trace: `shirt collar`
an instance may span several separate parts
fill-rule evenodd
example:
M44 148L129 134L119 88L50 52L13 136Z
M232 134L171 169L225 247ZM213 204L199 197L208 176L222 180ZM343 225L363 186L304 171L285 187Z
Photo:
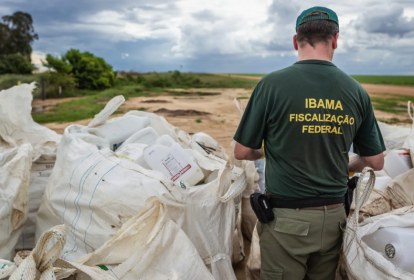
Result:
M317 64L331 66L336 67L333 63L328 61L322 60L301 60L303 61L299 61L294 64Z

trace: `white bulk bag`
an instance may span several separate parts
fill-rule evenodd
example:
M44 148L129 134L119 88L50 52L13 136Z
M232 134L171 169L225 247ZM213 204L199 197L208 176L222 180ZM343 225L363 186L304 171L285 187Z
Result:
M357 186L354 197L355 203L355 209L348 221L344 236L343 250L345 266L349 279L353 280L392 279L414 280L414 275L411 274L396 267L377 252L370 248L362 241L362 237L370 234L381 228L396 226L401 227L414 227L414 207L402 208L392 212L369 218L365 220L360 224L358 223L359 211L363 204L367 201L375 183L375 178L374 171L370 168L365 168L362 173ZM360 188L362 180L366 173L370 173L370 178L362 194L360 194Z
M190 240L177 224L168 218L166 205L157 197L152 197L147 200L145 208L139 215L128 220L115 235L100 248L94 252L79 259L76 261L89 266L120 264L110 270L118 279L141 279L145 280L160 279L178 279L187 280L200 279L213 280L214 278L205 266L196 249Z
M413 117L412 110L414 113L414 105L410 100L407 105L409 117L413 120L413 124L410 133L406 139L403 145L403 148L408 150L410 151L411 159L414 165L414 115Z
M95 145L87 143L67 131L72 127L70 125L65 131L58 149L57 160L44 195L38 214L36 226L36 240L44 232L54 226L61 224L66 225L69 231L66 245L62 258L72 261L97 249L113 236L125 221L141 212L144 208L146 199L151 196L161 197L167 204L172 220L178 220L184 208L184 203L180 189L174 186L172 182L159 172L145 169L131 162L116 157L114 153L108 149L98 150Z
M410 128L408 127L392 125L386 124L387 123L378 122L379 127L384 140L385 145L387 151L392 150L397 150L402 148L404 143L404 142L410 133Z
M90 276L86 279L97 280L114 280L119 279L112 275L109 271L105 271L98 267L91 267L76 263L70 263L59 258L66 242L66 227L63 225L58 225L45 232L38 241L34 249L27 255L24 253L28 251L18 252L14 259L15 263L5 263L9 266L4 270L0 270L0 279L19 280L46 280L65 279L76 272L81 273L83 277L84 275ZM0 263L4 263L4 260L0 260Z
M247 260L245 271L246 275L246 280L260 280L261 264L260 246L259 241L259 236L257 230L255 226L253 233L252 242L251 240L250 254Z
M29 183L30 169L32 157L32 148L29 144L25 144L17 148L10 149L0 152L0 258L10 260L14 255L15 246L20 235L27 218L29 197Z
M396 209L408 206L414 206L414 169L410 169L410 170L396 177L390 182L389 182L384 190L384 192L393 209Z
M206 265L210 270L216 280L225 279L236 279L234 273L231 262L233 251L233 237L236 226L236 200L246 187L246 176L244 172L232 183L232 175L225 161L212 155L201 154L194 150L198 165L202 168L211 171L218 170L217 178L209 183L190 188L186 196L186 208L181 226L184 231L196 247L198 252Z
M15 249L32 249L34 246L35 223L37 211L40 205L41 198L46 187L48 179L53 168L58 143L60 142L61 136L55 132L34 122L31 115L32 107L32 92L36 86L35 82L30 84L22 84L0 92L0 152L5 149L13 147L18 147L29 142L33 148L33 162L30 177L29 206L29 211L28 218Z
M33 161L30 174L29 206L28 218L24 227L22 233L16 246L16 250L25 250L34 248L35 244L36 216L41 203L42 197L50 176L52 172L56 159L56 154L43 154L37 159Z
M4 271L0 270L0 279L10 275L11 280L17 279L34 280L39 278L43 280L64 279L72 274L77 274L76 279L85 279L100 280L104 279L113 280L117 279L128 280L176 279L187 280L200 279L213 280L214 278L203 263L194 246L182 230L169 217L166 205L158 197L151 197L146 201L144 210L123 224L114 236L93 253L83 256L75 262L69 262L59 258L64 248L66 241L66 227L62 225L56 226L44 233L33 251L25 260L17 262L18 268L12 263L8 263L9 267ZM52 246L47 244L51 241L57 242ZM46 252L47 247L52 248Z
M3 138L0 142L0 150L13 147L17 147L26 143L30 143L33 148L33 158L34 160L38 158L43 154L52 154L56 153L57 144L60 142L61 136L55 132L34 122L31 114L32 108L31 106L33 97L32 92L37 85L34 83L15 86L7 90L0 91L0 138Z
M247 179L247 186L244 192L243 192L241 205L242 207L242 228L243 234L248 240L252 240L253 231L256 224L257 220L256 216L250 205L250 195L256 192L261 191L259 184L255 182L259 180L259 174L255 165L254 161L241 160L236 160L234 156L234 150L236 142L232 141L230 145L231 154L230 155L230 163L236 166L245 170L246 175ZM242 117L244 113L244 109L240 101L235 98L234 102L236 106L239 111Z

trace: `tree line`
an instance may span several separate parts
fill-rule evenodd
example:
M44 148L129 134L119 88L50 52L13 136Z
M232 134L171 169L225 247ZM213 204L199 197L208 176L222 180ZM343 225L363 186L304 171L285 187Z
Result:
M112 68L103 58L97 57L89 52L84 52L74 49L70 49L66 54L59 56L54 56L47 54L43 64L50 70L42 75L42 79L49 85L55 89L58 86L64 90L69 91L75 89L81 89L100 90L114 86L116 75ZM6 15L1 18L0 25L0 74L31 74L35 68L31 61L32 47L34 41L39 39L39 35L35 32L33 18L29 13L19 11L10 15Z

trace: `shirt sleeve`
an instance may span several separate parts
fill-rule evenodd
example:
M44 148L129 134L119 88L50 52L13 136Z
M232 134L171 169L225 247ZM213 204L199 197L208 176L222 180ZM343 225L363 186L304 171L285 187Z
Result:
M386 149L383 138L376 119L374 113L370 99L367 108L367 112L366 116L358 130L356 135L353 141L354 145L354 152L361 156L374 156L379 154L385 151Z
M259 83L254 90L251 96L238 128L233 139L244 146L254 149L258 149L262 147L262 142L264 138L265 134L266 126L266 97L264 92L263 92L261 83Z

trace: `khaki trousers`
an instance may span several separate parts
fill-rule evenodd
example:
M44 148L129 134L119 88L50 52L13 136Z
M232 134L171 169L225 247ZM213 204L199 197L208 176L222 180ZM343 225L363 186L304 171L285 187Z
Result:
M262 224L258 221L257 228L260 239L261 261L261 280L335 280L335 272L339 258L339 252L342 242L342 233L346 226L346 214L343 206L329 210L308 210L277 208L272 209L276 218L271 222L267 224Z

